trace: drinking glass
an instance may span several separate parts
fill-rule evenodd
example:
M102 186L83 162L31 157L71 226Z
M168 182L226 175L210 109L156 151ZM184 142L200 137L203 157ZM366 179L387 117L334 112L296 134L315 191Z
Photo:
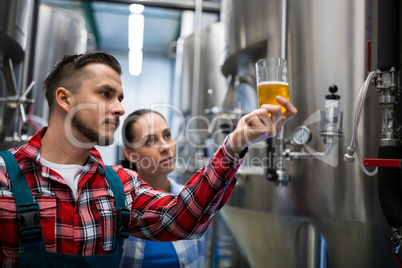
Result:
M289 100L289 87L288 82L287 63L285 59L281 58L265 58L256 62L256 74L259 108L264 104L271 104L280 105L276 100L276 96L279 95ZM281 107L282 115L287 110L282 106Z

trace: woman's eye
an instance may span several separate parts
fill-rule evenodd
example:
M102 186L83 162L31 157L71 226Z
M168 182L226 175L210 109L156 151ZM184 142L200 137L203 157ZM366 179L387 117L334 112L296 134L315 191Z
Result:
M171 138L171 133L170 132L165 134L165 138L169 138L167 139Z
M152 145L154 143L154 139L148 139L145 141L145 145Z

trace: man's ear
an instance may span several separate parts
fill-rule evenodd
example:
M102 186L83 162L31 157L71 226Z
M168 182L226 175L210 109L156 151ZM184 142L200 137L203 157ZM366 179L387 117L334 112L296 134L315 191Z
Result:
M126 159L135 164L137 159L136 154L131 150L132 149L126 146L124 146L124 152Z
M59 87L56 91L55 94L55 98L58 105L59 106L66 112L68 113L70 111L71 107L71 97L72 95L70 91L63 87Z

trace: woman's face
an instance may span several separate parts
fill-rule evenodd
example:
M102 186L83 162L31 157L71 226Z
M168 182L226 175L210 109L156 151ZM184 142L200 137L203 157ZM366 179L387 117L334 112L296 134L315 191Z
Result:
M176 146L175 141L171 135L170 130L165 121L159 114L153 113L147 113L138 118L138 121L134 123L132 130L134 133L134 141L131 141L132 145L132 148L127 148L125 152L127 159L135 163L138 172L144 174L167 174L173 171L175 166Z

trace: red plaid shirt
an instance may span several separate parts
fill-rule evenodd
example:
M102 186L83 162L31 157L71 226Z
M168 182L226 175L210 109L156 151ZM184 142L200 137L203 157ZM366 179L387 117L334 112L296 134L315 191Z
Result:
M98 169L99 165L105 168L99 153L96 149L92 149L90 154L81 172L78 187L78 198L74 201L70 188L61 176L54 171L41 165L40 158L41 139L47 128L40 130L25 146L11 150L18 162L28 182L35 200L39 204L41 224L47 250L51 252L84 255L99 255L111 253L113 240L116 211L112 190L106 180L100 173ZM243 159L235 160L222 145L211 160L190 179L183 190L178 196L154 189L137 177L137 173L118 166L113 166L124 186L126 200L126 207L131 210L131 218L130 231L132 235L145 239L168 241L182 239L197 238L206 230L212 217L225 204L231 193L235 184L234 176ZM12 190L3 159L0 158L0 264L4 267L14 266L18 264L19 253L22 249L22 243L19 237L16 208Z

